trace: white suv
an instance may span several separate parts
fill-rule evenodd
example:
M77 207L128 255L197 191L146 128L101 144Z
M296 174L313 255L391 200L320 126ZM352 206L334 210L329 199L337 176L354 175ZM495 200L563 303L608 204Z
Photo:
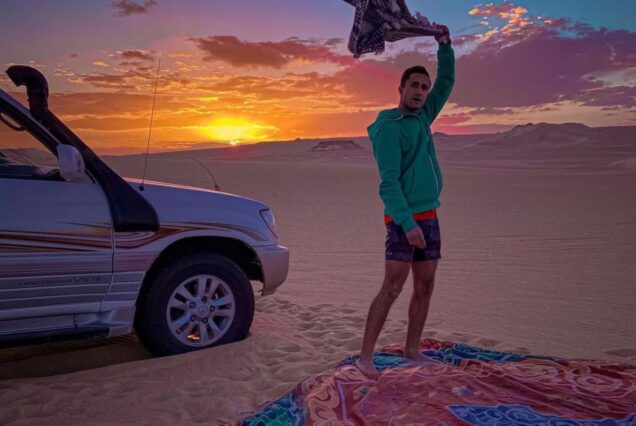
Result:
M216 191L152 182L141 187L140 182L121 178L48 109L48 84L40 71L24 66L11 66L6 73L17 86L26 85L29 110L0 89L0 345L97 334L113 336L129 333L134 328L142 342L151 353L159 356L180 353L243 339L248 333L254 313L254 295L250 280L262 281L264 295L271 294L286 280L289 260L288 249L278 245L273 214L264 203Z

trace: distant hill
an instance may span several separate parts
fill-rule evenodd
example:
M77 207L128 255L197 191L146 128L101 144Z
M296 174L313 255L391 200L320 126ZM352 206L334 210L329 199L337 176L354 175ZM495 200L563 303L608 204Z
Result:
M196 149L209 149L224 148L230 146L226 143L218 142L172 142L170 149L164 149L159 151L154 149L152 143L150 148L151 152L157 153L164 152L175 152L191 150L196 146ZM96 149L101 156L113 156L136 155L144 155L138 146L123 146L107 147L101 146L100 148ZM137 153L135 154L129 154L131 153Z
M333 141L329 141L322 141L315 145L310 151L317 152L358 152L364 149L351 140L337 140Z
M157 153L149 155L151 159L188 159L209 160L260 160L269 161L292 160L349 159L368 159L372 158L369 141L367 137L355 137L344 140L332 138L326 139L298 139L291 141L269 142L220 148ZM142 158L144 154L126 155L125 158Z
M588 167L599 168L614 168L618 167L629 168L636 160L636 126L590 127L577 123L554 124L541 123L520 125L508 131L494 134L482 135L440 135L436 137L436 146L440 159L449 164L469 166L474 165L478 167L489 166L513 168L549 168L554 167L575 169Z
M491 134L460 135L434 134L435 144L438 156L443 166L508 168L506 169L541 168L578 169L583 168L634 169L636 164L636 126L592 127L577 123L553 124L542 123L534 124L518 125L509 131ZM257 143L252 145L150 154L150 159L242 160L257 161L318 161L325 160L367 162L374 161L368 137L352 138L300 139L290 141ZM143 158L141 154L125 156L125 158Z
M486 137L478 144L484 147L493 147L512 144L516 147L535 148L543 146L549 149L578 146L599 147L597 148L608 147L630 146L636 135L636 126L616 127L602 127L594 128L575 123L557 124L530 124L517 126L508 131Z

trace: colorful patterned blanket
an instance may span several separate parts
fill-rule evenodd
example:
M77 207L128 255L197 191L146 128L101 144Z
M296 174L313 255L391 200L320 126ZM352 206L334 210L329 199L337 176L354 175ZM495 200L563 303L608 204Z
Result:
M353 364L357 357L345 358L336 368L304 379L292 392L237 423L241 425L441 425L622 425L636 425L636 366L599 361L568 359L493 351L467 345L426 339L421 342L420 350L431 360L415 364L402 357L398 346L392 345L375 354L374 362L382 374L376 382L366 379Z

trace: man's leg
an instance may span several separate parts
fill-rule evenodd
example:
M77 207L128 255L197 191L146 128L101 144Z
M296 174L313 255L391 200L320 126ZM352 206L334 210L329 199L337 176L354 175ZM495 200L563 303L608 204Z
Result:
M418 347L426 320L434 287L434 281L438 260L430 260L428 261L417 261L412 264L414 288L409 307L409 319L406 344L404 354L407 357L419 361L428 359L418 351Z
M393 303L400 293L409 273L411 263L391 260L385 261L385 278L381 289L374 299L370 307L366 323L362 347L360 357L356 364L363 374L370 378L376 378L379 374L373 363L373 354L375 345L381 330L384 324L389 311Z

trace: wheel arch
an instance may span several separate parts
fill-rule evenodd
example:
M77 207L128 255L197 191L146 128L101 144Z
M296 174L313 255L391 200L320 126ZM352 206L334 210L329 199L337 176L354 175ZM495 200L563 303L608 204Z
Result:
M223 237L190 237L174 242L164 249L154 261L145 276L136 302L137 306L143 300L146 293L159 273L170 264L183 257L194 254L207 252L217 254L226 257L238 265L245 273L250 280L264 281L263 270L257 255L248 245L241 241L233 238Z

